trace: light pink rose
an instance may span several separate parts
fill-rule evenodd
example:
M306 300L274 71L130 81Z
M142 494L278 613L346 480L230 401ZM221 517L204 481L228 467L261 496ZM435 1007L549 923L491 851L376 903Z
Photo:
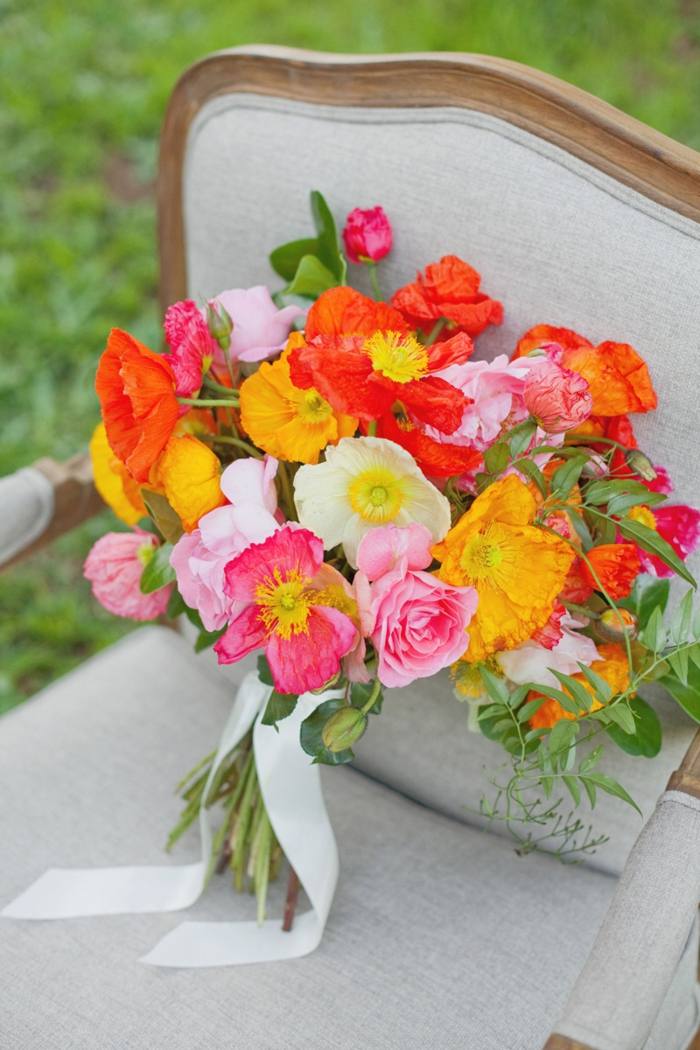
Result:
M436 374L462 391L469 402L465 408L460 426L448 438L429 427L425 431L436 440L448 440L453 443L472 446L482 451L489 447L499 436L504 428L510 427L527 418L528 413L523 396L526 379L532 367L532 361L524 358L510 362L506 355L500 355L491 362L481 361L469 361L449 366Z
M343 231L343 238L347 255L350 261L357 264L369 259L376 263L386 256L391 249L393 237L391 225L382 207L376 206L369 209L354 208L348 215Z
M363 629L371 638L378 656L377 678L387 687L402 687L421 677L430 677L462 656L468 645L467 627L476 609L478 598L474 588L450 586L424 570L431 562L430 548L433 542L429 529L414 523L404 529L391 525L377 528L364 535L358 550L358 570L355 581Z
M183 535L174 546L170 560L176 574L179 591L186 604L198 612L207 631L219 630L227 624L233 606L224 589L224 570L229 561L252 543L262 542L279 527L276 492L274 482L278 463L271 456L262 461L250 458L237 460L225 469L221 477L221 488L229 503L208 513L201 518L197 529Z
M94 544L85 561L83 571L86 578L91 582L93 594L103 607L113 614L140 621L152 620L165 612L172 589L172 584L147 594L140 592L140 580L145 566L159 544L155 536L138 528L130 532L111 532L104 535Z
M245 289L231 289L220 293L214 298L228 313L233 323L230 345L230 351L232 359L247 362L260 361L272 356L284 347L294 321L304 315L304 310L295 305L290 305L278 310L266 286L261 285ZM221 351L217 350L217 361L223 362Z
M529 412L546 433L561 433L573 429L581 424L590 416L593 404L588 382L583 376L563 367L549 357L534 358L531 370L525 382L523 395L525 404Z

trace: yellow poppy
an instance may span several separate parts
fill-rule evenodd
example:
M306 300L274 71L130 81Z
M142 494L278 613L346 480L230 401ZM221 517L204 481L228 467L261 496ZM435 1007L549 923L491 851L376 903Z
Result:
M433 547L433 554L442 564L438 572L440 578L453 585L475 587L479 597L476 613L469 625L469 644L463 658L473 663L485 659L489 654L514 648L526 641L547 622L574 558L574 553L568 544L558 536L533 525L538 503L526 484L514 476L506 476L485 490L440 543Z
M281 460L313 464L318 463L320 452L329 444L336 444L342 437L353 436L358 426L357 419L336 412L315 388L303 389L294 386L291 381L288 359L291 346L273 363L263 363L257 371L243 382L240 391L240 409L243 428L258 447Z
M187 434L170 438L153 471L153 480L162 491L173 509L179 516L186 531L193 531L203 515L227 502L220 489L220 460L208 446L193 436Z
M139 484L129 473L122 461L115 455L108 442L104 423L99 423L93 433L89 446L95 485L100 496L120 520L133 527L147 513L141 497Z

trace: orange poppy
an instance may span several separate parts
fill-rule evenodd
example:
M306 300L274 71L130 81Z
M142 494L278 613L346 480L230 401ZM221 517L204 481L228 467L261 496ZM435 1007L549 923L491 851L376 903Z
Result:
M593 415L606 417L623 415L630 412L646 412L656 408L657 398L647 366L636 350L629 344L606 341L595 347L584 337L571 330L547 325L537 325L528 331L518 342L513 357L518 358L548 343L556 343L564 350L557 363L581 375L587 380L593 401Z
M125 331L114 329L110 333L106 348L99 361L96 379L96 390L100 403L109 445L137 481L147 481L151 467L165 446L178 420L180 409L175 393L175 380L171 366L165 358L149 349Z
M589 550L586 555L587 561L583 561L581 567L582 575L593 589L601 590L601 585L613 600L621 599L628 596L635 580L642 570L639 554L636 545L629 543L614 543L600 545Z
M428 332L441 317L448 321L447 332L452 335L456 329L474 337L479 334L490 324L501 324L503 317L503 305L481 291L481 275L467 263L455 255L448 255L426 267L423 273L419 273L415 281L400 288L392 297L391 305L398 310L412 327Z
M347 286L338 286L325 291L316 301L308 312L305 327L305 336L308 342L320 336L329 337L351 335L368 337L381 330L398 331L405 335L409 330L409 326L399 312L383 302L375 302L357 291Z

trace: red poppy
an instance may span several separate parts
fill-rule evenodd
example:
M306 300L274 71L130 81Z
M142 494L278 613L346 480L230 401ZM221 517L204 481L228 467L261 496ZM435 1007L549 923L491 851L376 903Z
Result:
M482 454L475 448L437 441L426 434L409 419L407 414L401 411L400 407L394 405L394 410L387 413L378 420L377 435L393 441L403 447L413 456L421 470L429 477L442 478L456 476L478 470L482 464Z
M501 324L503 317L502 303L492 299L480 290L481 278L480 274L456 255L446 255L439 262L428 265L422 274L418 274L415 281L399 289L392 298L391 305L397 309L412 327L429 331L441 317L448 321L447 332L462 331L471 336L479 335L489 324Z
M99 361L96 379L96 388L109 445L137 481L147 481L151 467L165 446L172 433L180 413L180 407L175 394L175 379L173 371L165 357L150 350L125 331L114 329L110 333L106 348Z

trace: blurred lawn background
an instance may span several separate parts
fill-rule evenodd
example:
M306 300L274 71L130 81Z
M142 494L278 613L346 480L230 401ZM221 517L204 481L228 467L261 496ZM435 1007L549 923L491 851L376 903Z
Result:
M414 0L307 1L298 5L285 0L139 0L41 0L31 3L0 0L0 476L45 455L63 459L84 446L98 415L92 383L95 365L110 326L126 327L146 343L158 346L154 188L158 132L166 101L176 78L191 62L213 49L255 41L340 51L464 50L493 54L527 63L577 84L679 140L700 149L700 0ZM81 563L92 541L115 524L108 511L46 552L0 577L0 713L129 629L130 625L106 614L95 604L81 575Z

